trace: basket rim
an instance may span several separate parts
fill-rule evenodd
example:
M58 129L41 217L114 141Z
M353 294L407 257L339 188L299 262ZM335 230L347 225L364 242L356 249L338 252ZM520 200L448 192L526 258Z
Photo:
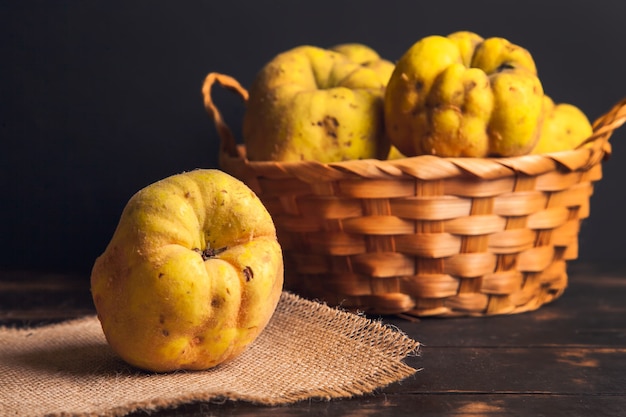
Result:
M469 157L441 157L433 155L421 155L392 160L366 159L324 163L316 161L251 161L247 159L245 145L237 145L236 157L222 147L220 151L219 160L220 166L246 172L256 176L281 178L293 176L303 179L314 181L351 178L358 179L388 179L401 178L427 180L433 180L467 176L487 180L520 175L536 176L553 171L571 172L588 169L609 157L611 153L611 147L607 137L606 140L593 142L593 146L538 155L527 155L500 158L492 157L483 158Z
M609 111L592 122L593 133L579 145L577 149L543 154L532 154L508 157L444 157L433 155L421 155L389 160L371 159L351 160L327 163L315 161L249 161L246 156L245 145L238 144L231 130L226 123L211 96L211 88L215 83L238 94L245 103L249 98L248 92L234 77L212 71L206 76L202 87L205 109L213 121L221 141L219 149L219 165L270 176L277 175L281 177L288 173L309 178L313 176L329 179L350 176L357 178L394 178L401 177L431 180L471 175L483 179L490 179L518 175L537 175L556 170L568 172L588 169L611 156L612 149L609 140L615 130L626 122L626 97L613 105Z

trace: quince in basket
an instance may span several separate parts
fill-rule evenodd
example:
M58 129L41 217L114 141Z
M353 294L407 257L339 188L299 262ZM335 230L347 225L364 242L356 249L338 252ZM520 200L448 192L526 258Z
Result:
M128 202L110 242L101 256L96 259L91 276L92 297L107 341L114 351L130 364L149 371L197 370L210 368L238 356L265 328L276 307L282 290L283 276L282 251L277 241L273 221L256 195L240 181L218 170L196 170L163 179L140 190Z
M392 143L406 156L429 154L448 157L462 156L475 157L523 155L531 151L540 138L543 116L543 87L538 77L534 60L527 50L502 38L496 37L485 39L472 32L463 31L444 36L433 35L423 38L410 47L400 59L389 81L384 100L386 131Z
M577 107L571 104L565 103L555 104L553 100L548 96L544 96L544 118L541 133L539 141L530 153L535 154L543 154L553 152L564 151L574 149L593 133L592 125L586 115Z
M291 161L314 160L326 163L347 160L373 158L386 158L390 147L389 142L384 137L383 102L384 91L394 67L392 63L381 58L373 49L361 44L344 44L328 49L305 45L278 54L260 70L251 86L244 116L242 132L248 159L252 161Z

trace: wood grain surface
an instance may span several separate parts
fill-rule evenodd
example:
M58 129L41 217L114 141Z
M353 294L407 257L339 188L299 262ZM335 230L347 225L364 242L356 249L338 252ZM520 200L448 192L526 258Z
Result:
M408 364L421 370L414 376L367 396L344 400L323 401L313 400L282 407L263 407L241 402L195 403L151 414L157 417L205 416L209 415L238 416L456 416L621 416L626 411L626 266L575 264L569 266L570 278L569 287L560 299L533 312L509 316L408 320L397 317L374 317L400 329L423 344L420 356L406 358ZM38 326L95 313L89 291L88 277L25 271L0 271L0 324L12 326ZM133 417L146 415L138 412Z

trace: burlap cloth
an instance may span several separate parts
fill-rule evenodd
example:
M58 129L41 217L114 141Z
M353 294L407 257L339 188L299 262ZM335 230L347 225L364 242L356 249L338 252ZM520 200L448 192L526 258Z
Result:
M122 416L134 411L168 408L194 401L239 400L266 405L286 404L312 398L327 399L362 395L412 375L417 371L401 361L408 355L418 354L419 343L380 322L303 299L285 292L268 327L246 352L233 361L208 371L159 374L141 372L125 364L108 347L97 318L93 316L51 325L26 329L0 328L0 416Z

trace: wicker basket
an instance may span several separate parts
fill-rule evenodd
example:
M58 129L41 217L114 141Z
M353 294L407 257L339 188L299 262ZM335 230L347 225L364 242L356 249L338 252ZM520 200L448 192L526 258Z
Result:
M589 202L594 183L602 178L601 162L612 152L608 138L626 119L626 99L594 123L594 134L586 141L592 145L565 152L505 158L444 158L427 155L396 160L358 160L326 164L315 162L251 162L246 159L245 147L238 145L211 98L211 87L216 83L237 93L246 101L249 94L235 79L222 74L212 73L207 76L203 88L205 107L214 121L221 140L220 168L242 180L261 198L274 219L285 259L285 288L306 297L373 314L401 314L415 316L478 316L517 313L533 310L559 297L567 287L566 261L577 258L579 223L589 215Z

